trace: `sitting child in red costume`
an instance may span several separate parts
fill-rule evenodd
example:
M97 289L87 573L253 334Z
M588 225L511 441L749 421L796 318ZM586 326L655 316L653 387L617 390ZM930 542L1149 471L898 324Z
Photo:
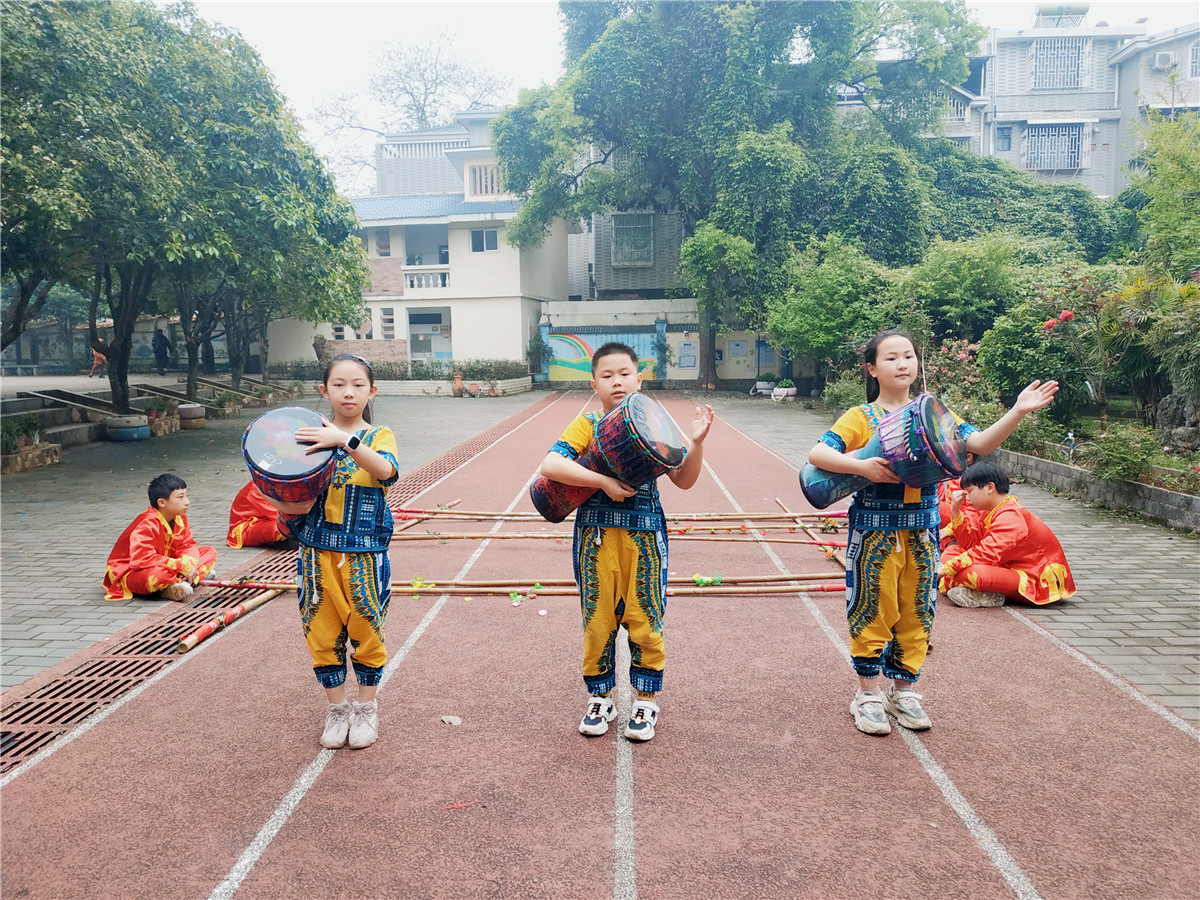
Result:
M1075 591L1072 575L1060 543L1046 524L1022 506L1015 496L1010 495L1008 477L993 463L979 462L968 467L961 479L962 490L952 496L950 526L954 540L942 553L942 575L939 587L957 606L1001 606L1006 598L1021 599L1041 606L1073 595ZM966 517L962 506L964 498L978 515Z
M278 549L297 549L298 543L284 522L277 508L251 481L244 486L236 496L231 506L227 539L228 546L237 549L245 547L268 546Z
M192 593L192 585L198 583L215 568L216 550L212 547L198 545L190 530L186 514L190 504L184 479L172 474L163 474L152 480L148 489L150 508L139 515L121 534L110 554L103 582L107 600L128 600L135 594L156 594L168 600L182 601Z

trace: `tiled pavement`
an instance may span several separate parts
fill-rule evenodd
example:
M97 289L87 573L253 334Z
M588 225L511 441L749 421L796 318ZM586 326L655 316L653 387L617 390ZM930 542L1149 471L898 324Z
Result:
M240 435L259 411L248 410L239 418L209 421L206 428L130 443L100 442L65 450L60 465L4 477L0 487L0 689L12 687L160 608L164 601L144 599L105 602L101 585L107 556L120 531L149 505L145 487L155 475L171 470L187 481L191 503L189 520L198 542L217 547L218 563L213 577L219 577L262 552L259 548L235 550L225 546L230 501L248 478L240 453ZM377 397L374 418L397 431L401 471L411 470L521 409L540 395L525 394L507 397L466 399ZM83 391L99 386L97 381L74 377L57 379L5 378L0 386L4 396L51 381L70 390ZM316 395L290 403L324 409Z
M59 466L4 478L0 494L0 685L9 688L113 633L161 605L160 601L105 602L99 585L106 556L119 530L146 506L145 486L156 473L175 470L187 480L192 501L191 522L199 541L218 546L218 576L251 558L258 550L233 551L224 546L229 500L247 478L237 443L251 414L239 419L210 422L208 428L130 444L101 443L68 450ZM1200 724L1200 540L1164 528L1116 516L1030 485L1017 485L1013 492L1056 531L1066 548L1079 592L1074 598L1041 608L1019 607L1023 613L1099 663L1137 685L1190 722ZM539 395L518 395L508 398L469 399L378 397L376 418L398 433L402 470L410 470L519 410ZM708 396L720 416L798 467L832 416L797 403L778 404L726 393ZM34 380L11 378L0 383L5 397Z

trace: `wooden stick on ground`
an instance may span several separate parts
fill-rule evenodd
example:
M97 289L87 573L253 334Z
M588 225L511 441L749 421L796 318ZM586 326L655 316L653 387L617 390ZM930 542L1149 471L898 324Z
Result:
M266 590L233 608L219 613L180 640L177 646L178 653L185 653L217 631L224 628L250 611L264 604L288 588L274 588Z

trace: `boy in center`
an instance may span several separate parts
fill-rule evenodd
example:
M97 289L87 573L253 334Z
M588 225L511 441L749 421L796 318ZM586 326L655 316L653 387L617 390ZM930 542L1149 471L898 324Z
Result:
M612 694L616 684L615 645L620 626L625 625L631 654L630 679L637 696L623 735L629 740L650 741L659 712L656 695L661 688L665 663L663 624L668 567L666 524L655 481L634 487L575 462L592 443L599 420L642 386L638 358L632 347L614 342L601 346L593 355L591 385L602 405L602 411L581 414L566 429L541 464L539 473L562 484L595 487L598 491L576 511L573 547L574 573L580 593L584 629L583 676L590 697L578 730L589 737L603 735L617 714ZM683 464L666 474L678 488L689 489L696 483L703 465L703 443L714 420L711 406L698 407Z

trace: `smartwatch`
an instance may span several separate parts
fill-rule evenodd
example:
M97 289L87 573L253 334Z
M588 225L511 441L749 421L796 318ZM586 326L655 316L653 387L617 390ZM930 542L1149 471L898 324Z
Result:
M361 440L357 435L351 434L345 444L346 451L354 451L360 446Z

